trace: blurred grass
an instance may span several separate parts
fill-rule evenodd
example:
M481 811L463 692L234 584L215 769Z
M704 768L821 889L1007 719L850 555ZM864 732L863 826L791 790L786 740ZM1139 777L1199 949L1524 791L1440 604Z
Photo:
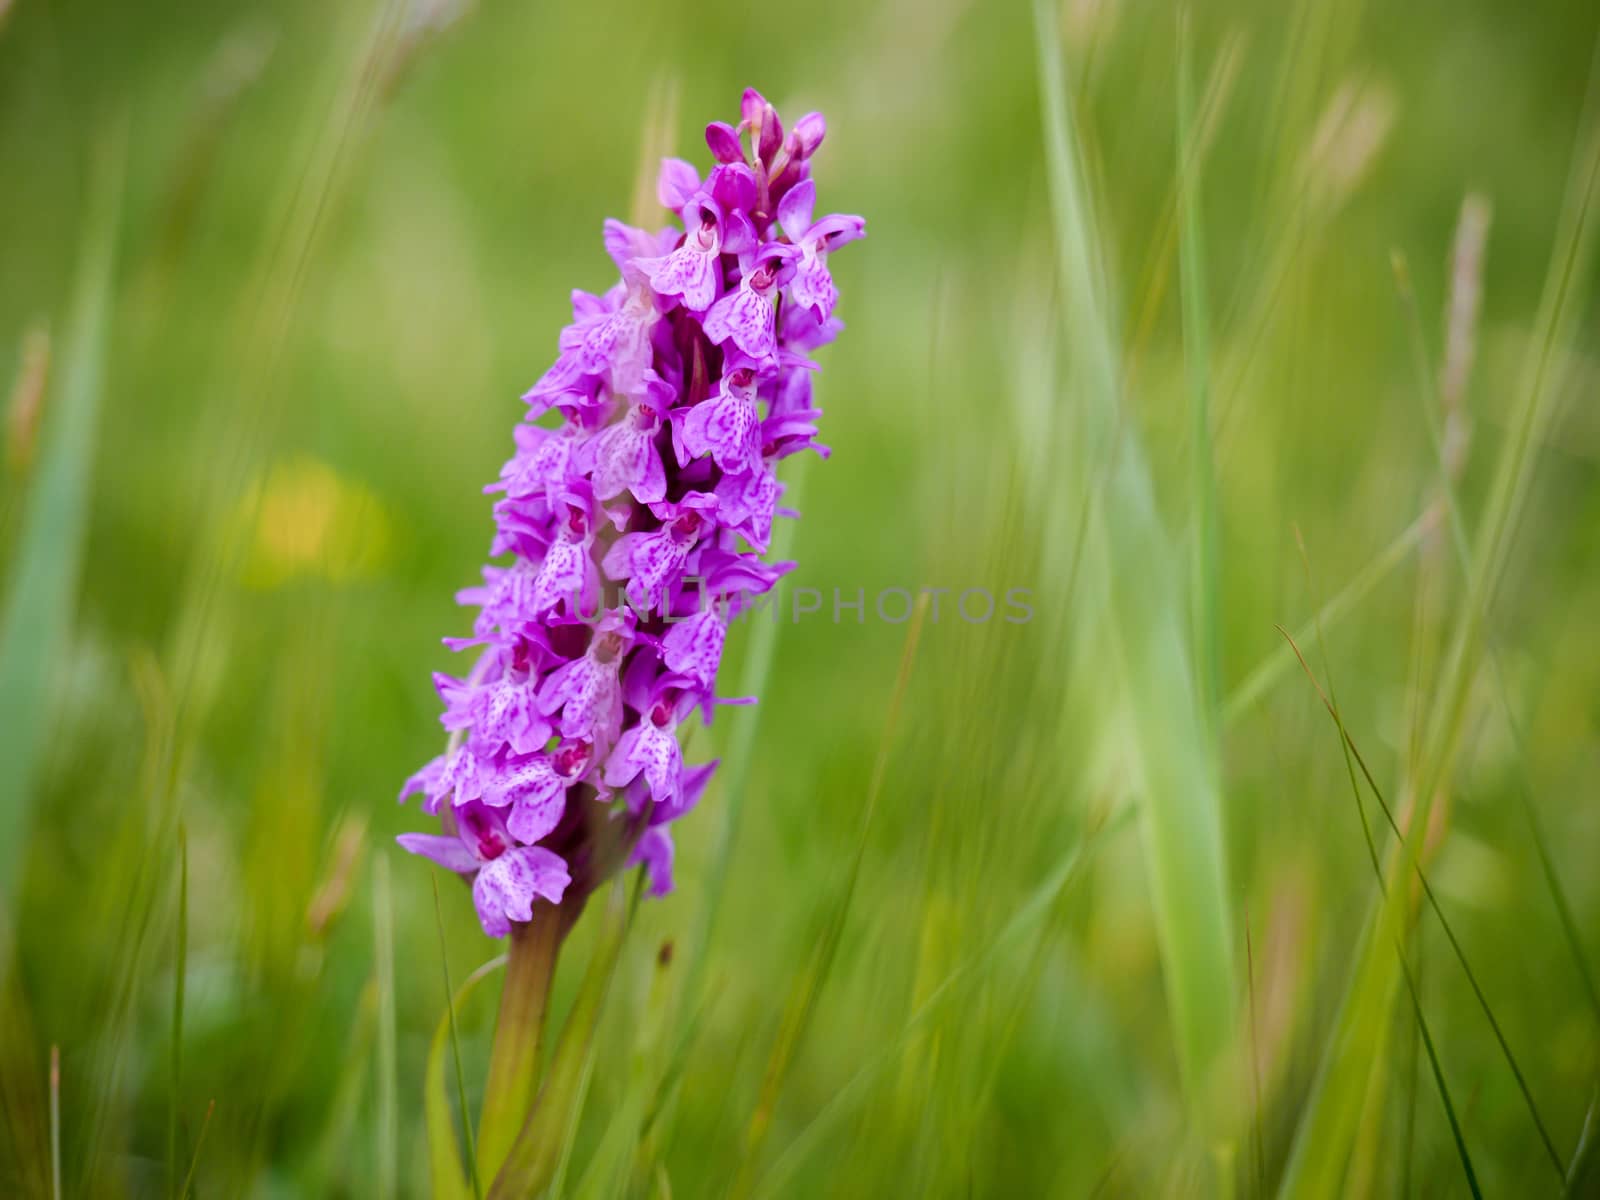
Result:
M14 896L17 862L28 831L35 788L35 769L54 708L52 688L69 635L83 557L84 530L89 519L91 478L104 379L117 237L121 221L127 132L120 122L102 131L95 146L93 170L61 358L59 391L48 400L31 400L50 412L36 477L28 490L25 519L0 616L0 761L6 765L0 772L0 902L9 913ZM32 430L13 420L9 434L14 438L32 438ZM0 920L0 954L9 955L10 932ZM30 453L13 455L13 462L32 457Z
M762 695L695 734L692 759L723 755L724 772L680 837L677 896L639 906L552 1160L583 1196L721 1196L738 1173L793 981L804 978L858 847L861 871L752 1168L757 1195L1113 1195L1466 1190L1393 949L1374 934L1371 870L1339 749L1274 624L1309 646L1320 613L1341 716L1421 861L1559 1153L1581 1173L1600 1033L1583 966L1597 952L1600 732L1600 430L1593 256L1563 256L1590 147L1581 98L1600 16L1577 0L1413 6L1225 0L1191 10L1187 72L1173 11L1114 0L1046 4L1041 42L1032 3L819 1L798 18L714 1L693 15L615 0L574 7L408 0L337 11L301 0L148 6L16 0L0 32L0 198L0 389L27 396L27 330L52 329L51 387L36 415L8 413L0 488L0 597L18 594L35 500L70 393L74 296L99 113L130 112L115 278L107 285L99 432L79 464L84 523L50 552L82 563L20 635L50 663L11 703L0 772L29 815L5 912L13 942L0 989L0 1194L48 1194L54 1128L69 1195L170 1195L174 1160L197 1196L363 1196L430 1192L424 1106L442 1005L437 921L462 969L493 956L461 889L441 893L388 840L423 819L390 798L441 741L427 673L451 663L435 639L466 627L450 596L476 576L491 526L481 488L508 452L520 394L551 358L571 287L604 286L600 218L627 213L643 142L704 162L699 129L754 83L790 113L825 110L821 203L868 216L871 238L834 258L848 327L817 380L832 460L808 464L794 584L824 591L817 617L734 628L726 676ZM1385 871L1424 1016L1484 1195L1516 1194L1549 1174L1521 1090L1399 856ZM1476 360L1458 400L1472 437L1446 492L1412 330L1441 346L1454 226L1469 190L1491 203ZM870 827L861 818L907 629L871 612L873 591L952 588L931 603ZM455 1008L467 1103L483 1091L492 987ZM600 928L598 910L574 932L552 1002L552 1029L571 1011ZM1031 622L964 622L959 592L1031 588ZM378 962L376 864L391 862L392 985ZM1122 822L1217 830L1156 854ZM1339 1008L1358 962L1368 964L1358 1047ZM832 589L868 591L866 619L831 620ZM1390 253L1407 259L1416 317L1396 311ZM1565 303L1539 311L1552 256L1568 274ZM1148 501L1125 491L1128 445L1139 447ZM179 817L187 836L187 930L180 931ZM1291 529L1315 552L1319 590L1304 582ZM60 1045L60 1121L52 1125L49 1047ZM1086 204L1060 219L1063 161ZM1466 574L1450 548L1457 518L1474 557ZM1251 914L1250 972L1233 957ZM1214 1058L1220 1097L1194 1086ZM13 454L36 416L36 454Z
M1078 413L1076 422L1053 436L1066 452L1055 494L1041 494L1042 503L1093 512L1083 532L1091 582L1105 591L1106 614L1092 634L1112 643L1111 655L1098 674L1106 730L1129 733L1136 793L1142 809L1155 923L1163 959L1178 1059L1203 1136L1225 1142L1233 1135L1215 1078L1235 1031L1231 925L1215 741L1215 695L1208 674L1215 600L1208 587L1216 559L1209 536L1210 419L1204 401L1193 401L1198 499L1192 625L1187 639L1181 632L1178 552L1162 529L1145 457L1135 432L1127 428L1111 295L1074 116L1068 109L1054 14L1046 0L1036 0L1042 94L1069 383L1058 404ZM1190 219L1184 232L1187 303L1191 338L1204 336L1195 326L1198 219ZM1203 371L1205 358L1191 341L1192 371ZM1051 436L1049 425L1041 423L1024 436Z

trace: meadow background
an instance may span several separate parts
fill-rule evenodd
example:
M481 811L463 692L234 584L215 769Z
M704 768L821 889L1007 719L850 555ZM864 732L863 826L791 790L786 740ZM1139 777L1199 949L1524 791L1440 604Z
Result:
M805 467L793 583L819 589L1030 588L1033 621L963 623L948 598L917 627L821 614L735 633L722 690L762 695L693 736L691 759L721 753L726 769L681 834L677 894L638 909L602 1023L560 1190L582 1195L1593 1195L1600 937L1600 335L1592 294L1600 107L1589 94L1600 15L1588 2L1217 0L1192 11L1131 0L671 5L440 0L353 4L16 0L0 4L0 386L7 390L0 523L0 1193L83 1196L376 1197L427 1195L426 1069L445 1000L439 921L455 983L493 956L464 891L392 845L427 820L392 796L442 741L429 678L467 623L451 595L475 579L491 530L488 498L525 390L552 360L570 289L608 283L600 219L630 213L648 145L706 162L699 130L757 85L791 118L820 107L831 127L816 168L824 209L865 214L870 236L834 259L848 331L824 356L819 392L832 461ZM459 1007L466 1092L482 1087L494 979ZM1277 624L1292 632L1408 840L1401 846ZM578 986L594 920L573 935L555 991L557 1020Z

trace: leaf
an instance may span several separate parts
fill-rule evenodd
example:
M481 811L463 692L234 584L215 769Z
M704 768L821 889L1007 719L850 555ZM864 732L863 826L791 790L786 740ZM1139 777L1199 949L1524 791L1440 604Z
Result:
M50 715L49 687L68 639L82 562L99 410L102 395L118 226L122 203L125 128L119 125L104 136L97 150L63 346L60 385L48 412L42 457L28 499L26 516L0 631L0 781L0 908L8 907L14 892L16 867L28 824L28 807L42 741Z
M473 1195L458 1146L451 1114L449 1090L445 1075L446 1054L454 1039L452 1029L454 1016L482 981L506 965L507 955L501 955L483 964L467 977L449 1000L444 1014L440 1017L430 1043L424 1085L424 1111L429 1153L431 1194L436 1200L466 1200ZM463 1121L471 1115L463 1112Z
M1055 5L1035 0L1035 37L1061 309L1062 360L1070 365L1066 393L1047 413L1070 413L1079 425L1053 431L1060 467L1049 477L1053 494L1044 498L1059 529L1083 516L1083 568L1102 607L1093 614L1096 652L1104 656L1100 709L1106 736L1131 733L1154 919L1177 1057L1191 1111L1208 1136L1225 1137L1230 1120L1228 1097L1211 1091L1235 1036L1237 999L1218 753L1208 716L1198 703L1187 616L1181 601L1181 557L1161 523L1149 460L1128 413L1113 301L1080 133L1072 108Z

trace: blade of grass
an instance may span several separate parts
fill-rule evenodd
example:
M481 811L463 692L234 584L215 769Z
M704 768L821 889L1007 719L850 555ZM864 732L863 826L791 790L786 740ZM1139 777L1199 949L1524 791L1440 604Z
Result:
M1557 351L1569 334L1579 308L1578 281L1588 278L1594 242L1594 212L1600 180L1600 41L1596 41L1572 186L1536 322L1535 348L1524 368L1511 436L1500 457L1472 561L1465 601L1446 662L1429 738L1430 748L1416 786L1420 822L1425 822L1434 794L1448 782L1465 728L1469 694L1481 659L1487 623L1531 486L1536 448L1544 442L1556 390L1550 383Z
M1248 1012L1250 1027L1252 1099L1253 1111L1251 1137L1253 1143L1256 1197L1266 1196L1266 1173L1264 1139L1262 1127L1262 1107L1258 1026L1254 971L1254 959L1248 908L1244 914L1247 978Z
M466 1101L456 1030L456 1014L482 981L506 965L507 955L500 955L481 965L464 980L459 990L450 991L446 964L447 1013L440 1018L430 1043L425 1075L424 1112L429 1148L431 1195L437 1200L465 1200L469 1193L468 1177L456 1141L444 1076L447 1039L455 1063L460 1109L467 1134L466 1162L472 1164L472 1190L475 1195L479 1183L471 1138L470 1111Z
M729 1194L735 1197L748 1196L755 1183L760 1156L791 1066L829 976L848 919L877 804L885 780L901 712L916 659L923 624L929 605L928 592L921 592L912 613L865 802L855 849L840 893L808 963L791 989L768 1062L757 1102L746 1129L740 1172Z
M179 880L176 943L171 1031L170 1084L167 1141L167 1163L169 1190L176 1189L178 1166L178 1131L181 1100L183 1023L187 962L188 920L188 847L185 827L180 823L178 829Z
M1414 1021L1411 1026L1411 1037L1409 1059L1405 1069L1405 1097L1404 1130L1401 1149L1401 1175L1398 1195L1405 1200L1415 1195L1413 1188L1413 1170L1418 1084L1417 1078L1420 1065L1420 1026ZM1417 982L1419 991L1423 981L1424 961L1422 953L1422 943L1419 939L1417 950Z
M1572 1158L1564 1192L1565 1200L1577 1200L1581 1197L1593 1196L1600 1185L1600 1154L1596 1154L1597 1139L1595 1135L1596 1107L1600 1100L1599 1096L1593 1098L1586 1112L1578 1143Z
M874 1078L898 1059L918 1032L947 1003L959 997L968 986L976 982L1032 927L1045 917L1098 845L1126 827L1137 806L1128 803L1073 845L1053 871L1039 883L998 932L981 950L950 972L932 991L908 1020L895 1040L861 1066L834 1094L761 1177L756 1195L762 1197L779 1194L825 1133L848 1113L848 1103Z
M1427 1022L1421 1008L1417 987L1408 963L1403 942L1397 939L1394 948L1413 1011L1414 1020L1422 1041L1470 1191L1477 1200L1481 1200L1481 1192L1450 1093ZM1335 723L1352 791L1360 817L1379 891L1386 896L1390 893L1374 845L1353 763L1359 760L1359 753L1345 725L1332 692L1331 674L1326 693L1311 671L1296 646L1295 654ZM1412 860L1425 889L1427 884L1420 867ZM1394 833L1404 842L1399 826L1394 826ZM1379 796L1379 801L1387 815L1389 810ZM1452 944L1460 954L1459 946L1452 937ZM1325 660L1324 669L1329 669Z
M748 712L733 716L733 734L721 769L723 801L709 865L703 876L698 919L689 947L681 993L689 1004L696 1003L701 992L709 947L727 880L745 801L756 735L763 706L757 704ZM774 660L781 620L755 621L743 664L737 695L758 696L767 695L767 681ZM771 560L781 562L792 557L798 521L784 520L773 530ZM784 498L786 506L798 508L803 499L808 457L794 459L794 472L786 484Z
M194 1153L178 1196L178 1200L186 1200L191 1190L205 1138L215 1111L215 1101L213 1098L208 1104L196 1142Z
M597 1055L597 1041L591 1040L584 1060L580 1079L573 1102L569 1105L560 1152L554 1172L546 1193L550 1197L562 1197L567 1194L565 1183L577 1137L578 1129L592 1079Z
M1524 1075L1453 928L1447 919L1417 855L1410 855L1409 860L1425 898L1439 923L1485 1017L1520 1091L1547 1155L1560 1178L1565 1178L1567 1170L1540 1114ZM1317 691L1324 706L1337 722L1357 804L1361 808L1359 788L1354 773L1357 765L1398 843L1403 846L1407 840L1365 761L1342 721L1330 686L1326 694L1301 658L1301 664ZM1367 828L1369 850L1381 882L1382 876L1370 832ZM1366 813L1362 807L1362 826L1367 827Z
M446 1001L450 1046L455 1071L458 1101L472 1194L476 1200L482 1200L482 1190L477 1168L471 1113L467 1100L465 1081L461 1060L454 993L451 982L446 939L436 872L430 872L440 947L440 958ZM439 1167L438 1158L439 1138L430 1121L430 1148L434 1153L436 1180ZM435 1196L442 1194L436 1186ZM453 1136L450 1145L453 1151Z
M60 1099L61 1079L59 1045L52 1044L50 1055L49 1084L49 1112L52 1200L61 1200L62 1194Z
M374 957L378 996L377 1066L374 1193L381 1200L388 1200L395 1195L399 1138L398 1129L397 1035L394 986L394 935L388 858L382 854L375 856L373 884L373 907Z
M1182 222L1179 246L1184 358L1187 369L1190 422L1190 479L1191 495L1190 596L1192 651L1194 655L1197 699L1212 737L1216 734L1220 704L1219 677L1218 523L1210 415L1210 317L1207 293L1202 206L1202 166L1198 155L1188 159L1183 152L1192 137L1192 33L1188 7L1180 11L1177 136L1179 191Z
M1484 649L1515 751L1519 786L1515 789L1540 865L1541 875L1556 911L1567 945L1596 1021L1600 1024L1600 994L1565 888L1557 872L1533 800L1521 732L1512 707L1498 648L1491 643ZM1463 573L1471 570L1470 551L1449 461L1445 435L1435 414L1440 402L1428 364L1429 358L1419 312L1403 254L1395 253L1396 285L1408 320L1426 423L1439 470L1439 489L1449 520L1452 544Z
M1414 551L1437 525L1441 515L1438 506L1430 506L1359 571L1307 621L1294 631L1296 641L1310 641L1318 621L1330 629L1352 611ZM1262 659L1229 694L1223 705L1223 725L1231 726L1253 708L1274 684L1294 666L1294 658L1288 647L1281 644Z
M36 770L51 714L51 684L70 635L88 523L94 452L104 379L119 224L121 218L126 127L121 121L103 131L95 148L86 210L62 346L58 393L48 408L48 424L29 498L0 630L0 790L0 909L8 909L15 894L18 864L27 834Z
M674 956L671 941L665 941L655 956L651 980L632 1049L629 1078L621 1104L611 1118L601 1142L573 1193L575 1200L600 1200L607 1196L627 1193L629 1174L642 1185L654 1162L654 1147L647 1143L645 1121L650 1105L661 1092L664 1075L660 1059L667 1022L672 1015L670 1003L674 981L670 970Z
M253 525L264 489L247 489L258 457L275 432L280 398L277 382L316 253L352 173L354 154L378 107L381 81L411 6L406 0L371 0L360 19L365 29L353 51L347 54L342 31L328 40L335 49L324 66L335 78L329 96L315 95L296 131L298 144L279 173L284 188L270 214L271 228L240 297L241 336L217 358L208 390L233 398L234 403L210 406L204 411L207 472L201 482L203 499L196 510L208 515L209 526L188 534L200 549L188 559L165 661L174 695L170 757L159 802L164 810L174 807L183 760L203 715L204 692L199 683L226 587L246 542L230 535L230 513Z
M1487 620L1526 499L1534 465L1533 447L1541 443L1550 413L1552 364L1575 319L1577 282L1587 278L1594 232L1592 216L1600 164L1600 140L1593 120L1600 97L1600 44L1597 40L1574 165L1573 182L1556 240L1529 359L1525 365L1510 436L1501 453L1469 573L1466 593L1446 657L1420 766L1407 790L1414 797L1413 828L1427 830L1435 797L1449 784L1464 734L1469 700L1481 661ZM1383 900L1355 961L1348 989L1296 1138L1282 1188L1284 1196L1329 1196L1340 1163L1344 1163L1374 1058L1356 1050L1357 1043L1369 1043L1386 1020L1399 981L1388 949L1412 914L1404 888L1396 888ZM1423 839L1413 837L1394 849L1402 865L1421 853Z
M1167 294L1173 254L1180 236L1182 212L1176 186L1166 201L1161 231L1153 251L1139 277L1140 283L1135 294L1144 298L1133 334L1129 359L1129 387L1133 385L1146 348L1155 334ZM1244 37L1234 36L1227 39L1216 57L1187 137L1180 137L1182 172L1198 172L1214 142L1229 102L1244 59Z
M1449 1091L1435 1045L1421 1007L1416 987L1402 950L1397 945L1396 949L1402 974L1412 1006L1415 1023L1424 1047L1439 1096L1443 1105L1456 1150L1470 1191L1475 1200L1482 1200L1482 1194L1460 1124Z
M349 1190L348 1182L340 1177L340 1168L347 1168L354 1129L364 1109L363 1100L366 1087L374 1074L372 1058L378 1002L376 976L370 976L364 985L358 999L354 1022L343 1044L341 1070L331 1090L327 1117L306 1162L299 1193L310 1195L332 1195Z
M648 1137L665 1110L686 1066L708 1002L704 992L709 950L726 885L748 788L748 779L762 708L757 704L751 711L734 717L734 732L720 772L723 798L709 864L704 874L695 930L687 940L687 959L678 993L680 1004L689 1006L689 1018L684 1020L655 1089L656 1095L641 1124L641 1137ZM757 696L769 694L766 684L775 655L781 620L755 621L740 677L738 695ZM784 521L773 530L771 557L776 562L792 558L798 521ZM785 504L798 509L802 499L809 457L795 460L793 474L785 484Z
M1155 922L1178 1058L1191 1108L1210 1137L1223 1137L1232 1117L1207 1093L1236 1028L1234 973L1219 778L1214 746L1194 702L1195 690L1172 574L1173 553L1156 509L1152 481L1137 438L1122 419L1123 394L1105 270L1083 162L1083 146L1070 108L1055 7L1046 0L1034 0L1035 36L1054 231L1063 304L1063 336L1086 432L1073 454L1107 455L1104 491L1090 531L1109 599L1110 638L1125 682L1128 716L1139 750L1143 823Z

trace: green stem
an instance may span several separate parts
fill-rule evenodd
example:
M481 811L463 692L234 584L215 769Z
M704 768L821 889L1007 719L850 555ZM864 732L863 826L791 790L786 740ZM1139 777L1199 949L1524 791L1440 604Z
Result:
M497 1017L478 1133L477 1154L479 1177L490 1180L498 1172L527 1116L537 1093L546 1011L565 922L558 906L536 903L532 922L514 924L510 935L507 972Z
M526 1200L560 1188L551 1182L562 1174L583 1105L583 1099L592 1069L596 1030L625 939L633 906L627 900L622 879L611 883L588 965L533 1106L494 1178L487 1200ZM639 892L636 883L633 900L636 904Z

